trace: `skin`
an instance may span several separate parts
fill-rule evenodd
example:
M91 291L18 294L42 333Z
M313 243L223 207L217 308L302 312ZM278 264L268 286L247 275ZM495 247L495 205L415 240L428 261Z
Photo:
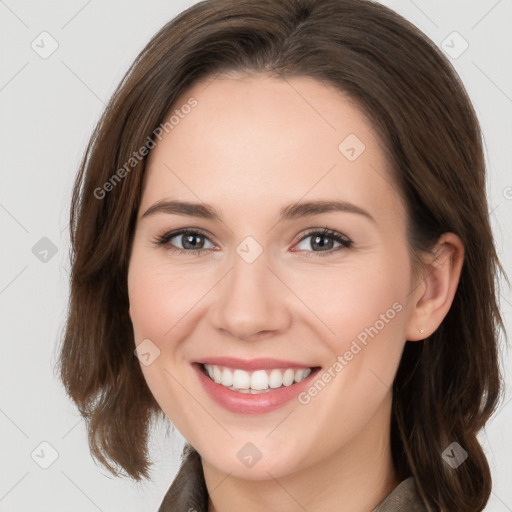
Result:
M378 137L361 111L337 90L304 76L285 80L260 76L228 76L195 85L175 103L178 107L193 95L199 105L156 145L149 157L128 275L130 310L136 345L149 338L161 352L150 366L141 366L149 388L172 423L200 453L209 494L209 512L276 510L287 512L302 510L367 512L383 500L399 482L392 466L389 438L391 387L406 340L421 340L436 330L450 307L459 278L464 252L461 241L451 233L443 234L433 256L425 255L426 270L419 281L414 281L406 235L406 208L390 176ZM308 366L331 367L365 328L373 325L396 302L402 308L306 406L293 400L272 413L247 416L226 411L207 396L189 362L215 354L243 358L270 357L297 360ZM287 204L318 199L347 201L367 211L373 219L351 212L331 212L278 222L279 210ZM171 199L212 204L221 214L222 221L165 213L142 216L156 202ZM154 243L160 235L183 228L197 228L209 233L199 254L173 252L170 247L183 248L184 237L175 237L164 246ZM315 235L304 238L312 228L336 230L353 241L348 249L328 237L325 250L314 245ZM236 247L250 234L264 251L252 264L237 255ZM365 151L354 161L349 161L337 146L351 133L365 144ZM250 468L241 463L236 453L249 441L263 454L260 460ZM321 256L332 247L335 252Z

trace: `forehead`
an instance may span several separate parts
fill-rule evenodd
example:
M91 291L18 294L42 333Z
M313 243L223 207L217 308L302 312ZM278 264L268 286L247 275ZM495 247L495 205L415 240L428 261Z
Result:
M373 205L374 213L397 204L397 190L391 180L380 141L371 124L350 99L332 87L306 77L280 79L258 76L235 78L218 78L196 84L180 97L167 117L175 115L173 128L158 141L148 160L143 206L170 196L193 200L200 199L212 204L231 207L240 212L264 203L269 208L300 199L336 198ZM183 108L192 98L197 103L193 109Z

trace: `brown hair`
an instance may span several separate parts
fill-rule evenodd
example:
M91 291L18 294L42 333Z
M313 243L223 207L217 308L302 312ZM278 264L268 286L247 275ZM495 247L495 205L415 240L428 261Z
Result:
M503 326L497 304L495 282L500 266L493 242L485 193L485 169L479 124L469 98L454 69L434 44L409 22L382 5L366 0L208 0L194 5L162 28L141 52L118 87L91 137L74 186L71 215L72 268L69 313L59 361L60 377L87 423L92 454L116 475L122 468L132 479L148 478L147 440L152 418L163 414L146 385L134 349L133 331L128 312L127 272L146 159L137 159L121 181L111 182L114 175L141 147L155 140L155 129L161 124L178 97L194 83L224 72L262 73L279 78L308 76L335 87L353 99L378 131L408 211L408 238L414 263L419 262L421 251L429 250L444 231L458 234L465 247L465 259L453 305L437 331L424 341L407 342L393 388L392 445L395 468L400 479L413 475L423 502L432 510L482 511L492 490L489 467L476 435L495 409L500 391L497 349L499 328ZM440 455L451 442L458 442L470 456L454 471ZM111 179L108 193L97 193Z

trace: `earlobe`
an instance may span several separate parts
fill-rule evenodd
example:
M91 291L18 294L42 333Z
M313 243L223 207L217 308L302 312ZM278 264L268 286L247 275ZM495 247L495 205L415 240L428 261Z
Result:
M448 312L450 308L458 286L464 258L464 245L458 236L452 233L445 233L439 238L432 255L427 262L426 271L421 284L417 289L417 293L413 297L413 304L406 331L406 338L410 341L422 340L435 332Z

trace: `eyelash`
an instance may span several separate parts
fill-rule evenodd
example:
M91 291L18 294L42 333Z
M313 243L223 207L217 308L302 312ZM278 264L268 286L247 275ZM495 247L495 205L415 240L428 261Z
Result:
M307 232L297 243L298 244L313 235L318 235L322 237L328 237L341 244L340 246L333 248L328 251L297 251L300 252L313 253L317 256L322 257L331 255L337 251L343 249L347 249L352 247L353 243L348 237L336 231L326 228L314 229ZM200 256L210 249L199 249L193 250L181 249L170 244L169 241L173 238L182 235L192 234L196 235L200 235L208 239L208 235L202 230L194 228L187 228L170 232L158 236L155 242L157 246L163 246L167 245L167 249L180 254L185 253L189 255Z

